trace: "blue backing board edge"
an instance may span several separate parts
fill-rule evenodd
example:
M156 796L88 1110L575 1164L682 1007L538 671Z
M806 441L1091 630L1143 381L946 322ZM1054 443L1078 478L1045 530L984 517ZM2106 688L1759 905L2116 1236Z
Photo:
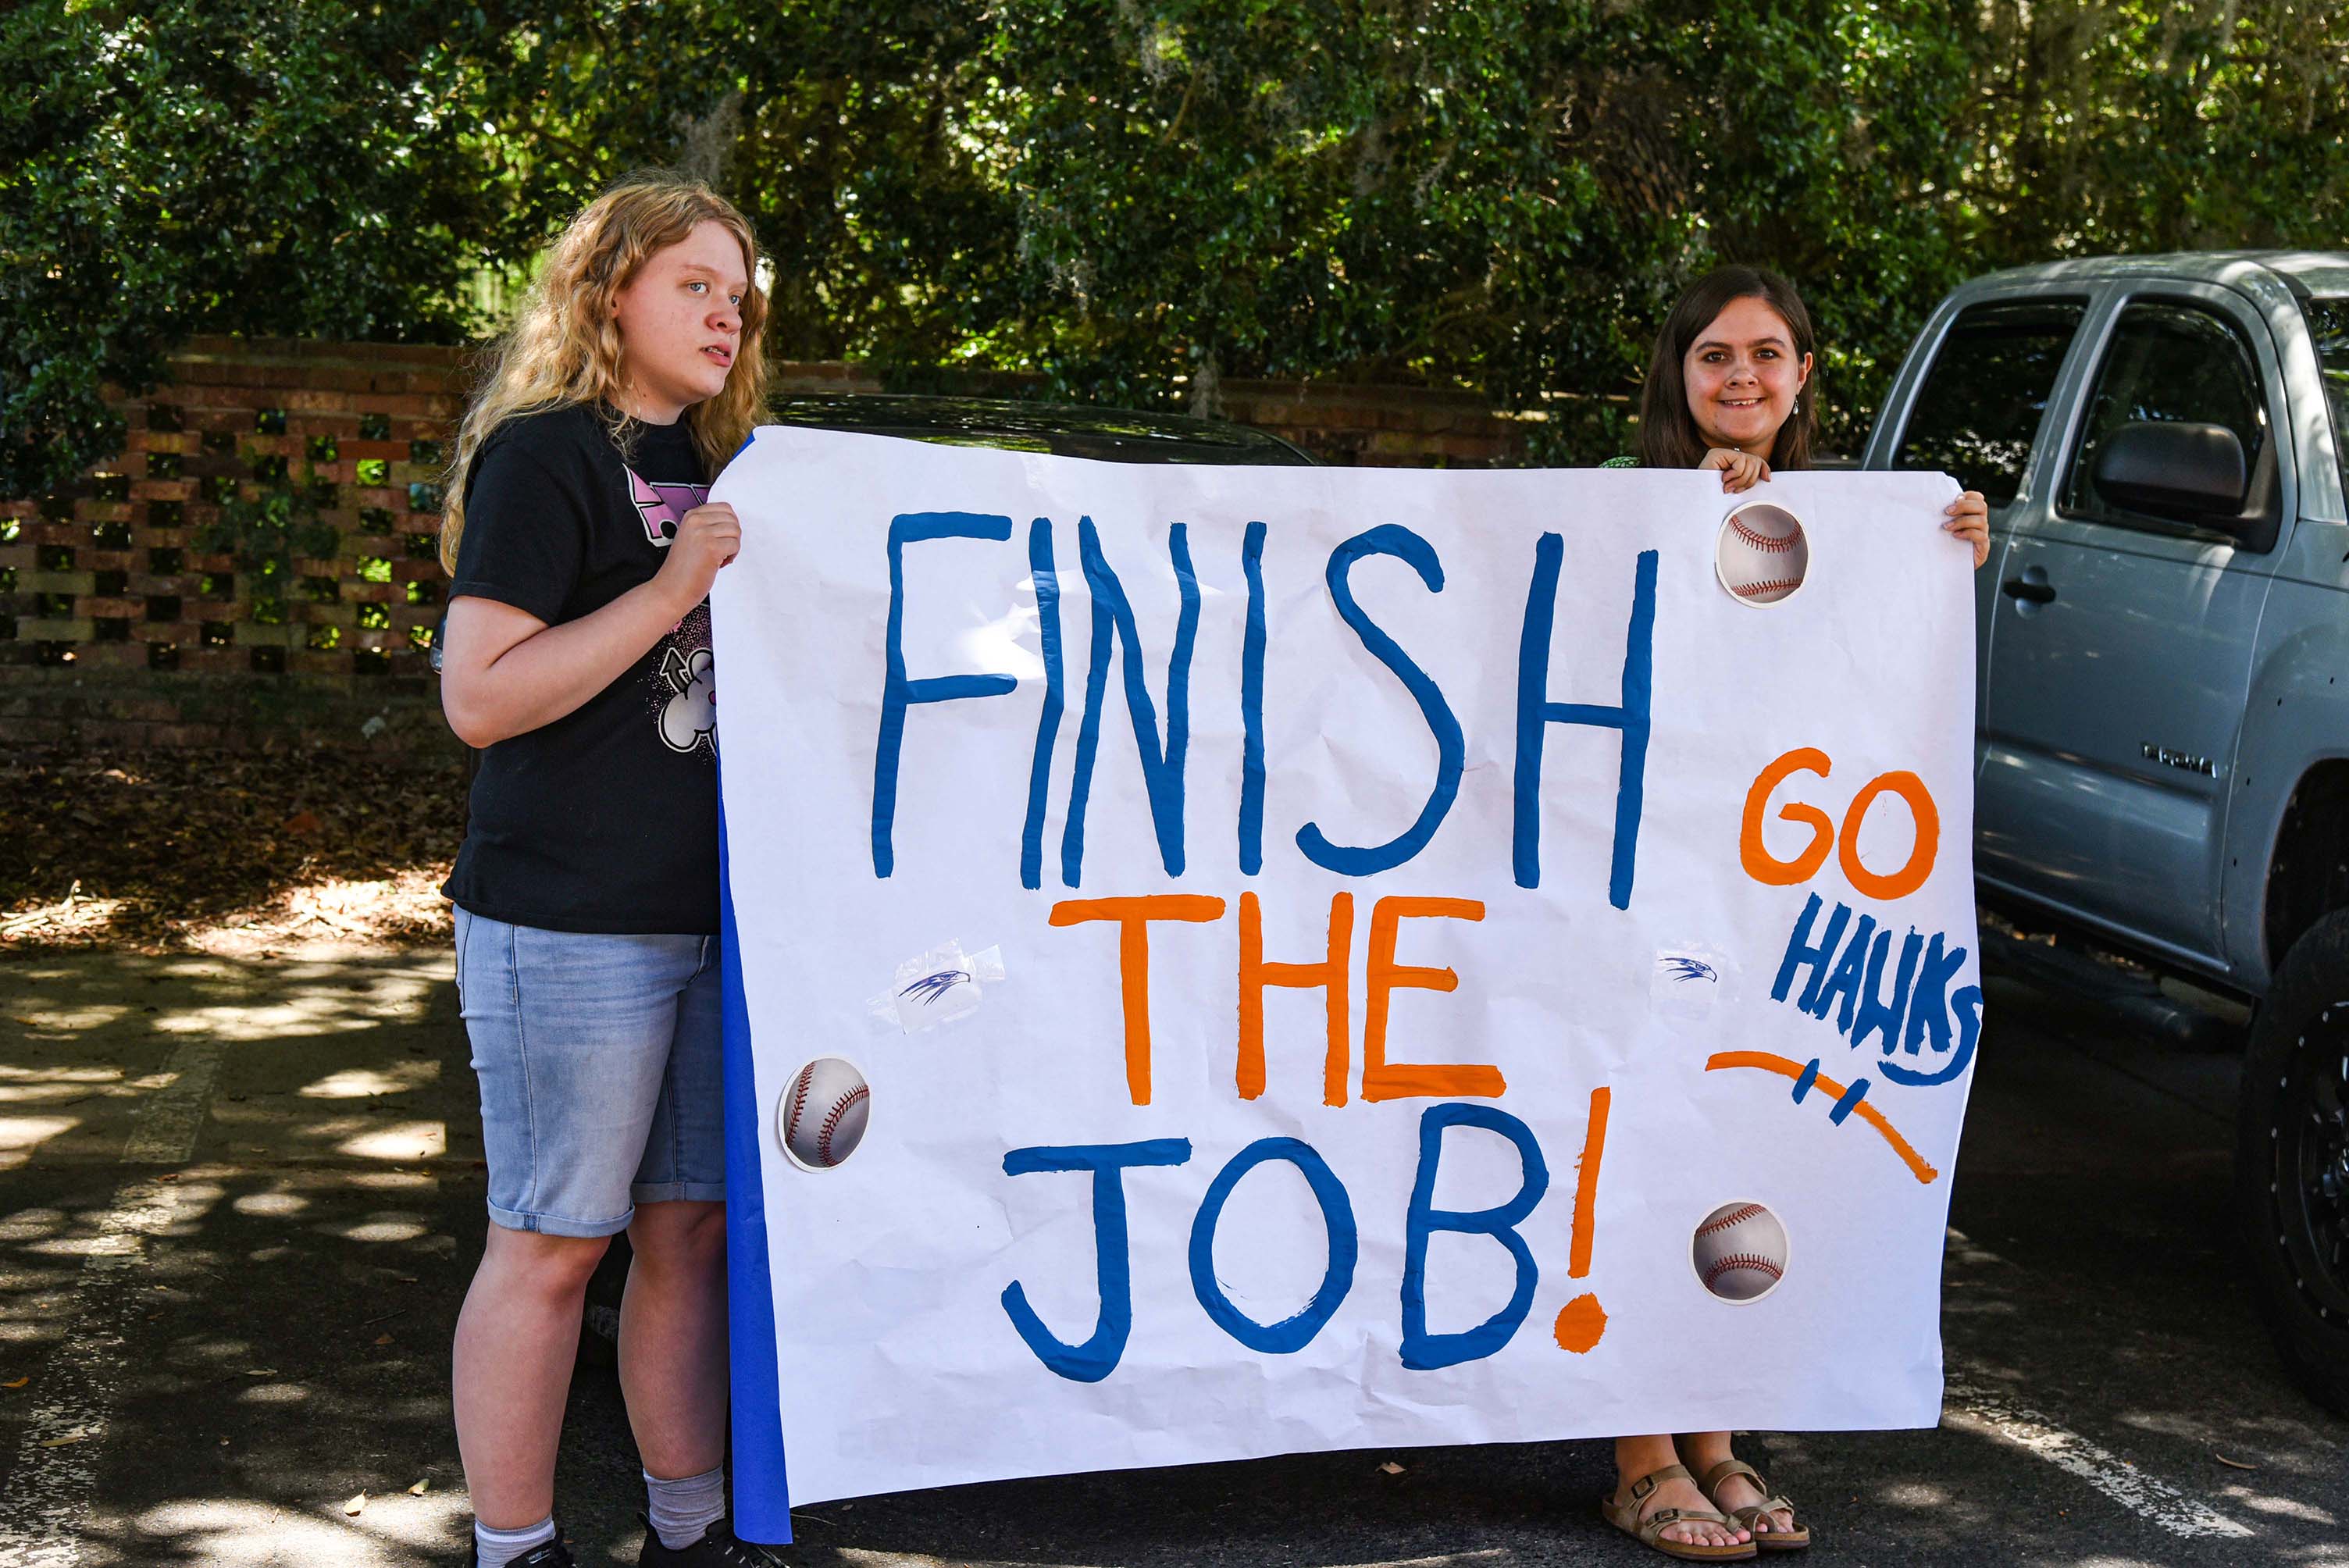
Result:
M786 1544L792 1541L784 1448L780 1422L778 1345L773 1310L756 1088L720 788L719 838L721 966L734 1527L740 1539L764 1544Z

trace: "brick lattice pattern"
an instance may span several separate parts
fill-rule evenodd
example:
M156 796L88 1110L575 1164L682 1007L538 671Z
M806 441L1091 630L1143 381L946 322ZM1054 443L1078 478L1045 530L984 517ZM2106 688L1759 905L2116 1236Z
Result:
M461 407L461 356L445 348L196 339L172 360L172 381L119 407L129 427L124 451L72 496L0 501L0 723L16 742L119 747L290 746L323 742L437 743L419 720L436 706L425 650L440 616L445 579L437 561L438 490L451 421ZM254 498L272 479L292 479L340 541L334 555L295 559L277 614L257 613L253 583L233 556L206 552L203 536L233 497Z
M439 490L463 399L471 351L427 346L197 338L171 359L171 379L147 396L117 404L129 428L124 451L69 496L0 500L0 730L13 745L294 750L323 746L427 753L456 747L441 721L426 650L442 611L445 580L437 558ZM1231 380L1220 388L1226 416L1272 430L1331 462L1491 467L1516 459L1523 428L1469 395L1392 387L1344 387ZM235 558L203 548L224 504L291 481L337 540L333 553L295 559L279 603L260 595ZM857 366L779 366L778 390L878 391L882 382ZM979 377L968 391L1014 393L1021 378Z

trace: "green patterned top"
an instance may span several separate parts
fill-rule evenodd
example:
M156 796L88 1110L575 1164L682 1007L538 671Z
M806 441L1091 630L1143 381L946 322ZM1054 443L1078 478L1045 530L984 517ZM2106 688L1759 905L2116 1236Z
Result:
M1626 455L1609 459L1599 466L1606 469L1632 469L1640 466L1640 461L1636 457Z

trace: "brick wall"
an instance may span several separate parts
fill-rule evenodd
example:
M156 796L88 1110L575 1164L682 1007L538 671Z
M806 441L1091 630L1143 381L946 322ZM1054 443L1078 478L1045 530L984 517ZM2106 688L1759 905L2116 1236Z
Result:
M450 422L460 407L460 355L434 347L196 339L172 360L172 379L146 397L119 405L129 428L123 453L99 467L78 495L0 502L0 727L14 742L92 748L375 746L401 750L446 747L423 645L441 611L436 488ZM333 554L295 559L280 610L257 609L253 577L233 556L206 551L202 536L233 496L254 497L272 473L295 481L338 538Z
M432 754L455 748L441 720L425 650L441 611L445 579L437 562L438 486L466 386L466 351L436 347L200 338L173 357L171 380L145 398L123 400L126 446L74 495L0 501L0 733L9 743L107 751L153 747L288 750L325 747ZM1516 459L1525 428L1469 395L1413 388L1237 381L1220 387L1226 417L1272 430L1327 460L1341 464L1493 466ZM206 549L205 532L237 497L251 500L290 481L334 533L333 552L296 558L279 594L257 593L252 573L233 555ZM778 367L781 390L880 391L879 378L855 366L798 365ZM1016 391L1019 379L976 377L968 391Z
M1472 394L1407 387L1226 380L1219 386L1226 418L1271 430L1329 462L1344 465L1485 467L1510 466L1523 459L1527 426L1495 412L1486 401Z

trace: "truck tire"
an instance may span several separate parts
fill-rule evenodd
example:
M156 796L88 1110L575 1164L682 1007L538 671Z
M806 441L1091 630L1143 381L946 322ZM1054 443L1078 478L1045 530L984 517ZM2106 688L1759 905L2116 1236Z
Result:
M2261 1306L2286 1364L2313 1397L2334 1411L2349 1416L2349 909L2317 921L2290 949L2253 1026L2244 1064L2239 1111L2238 1209Z

